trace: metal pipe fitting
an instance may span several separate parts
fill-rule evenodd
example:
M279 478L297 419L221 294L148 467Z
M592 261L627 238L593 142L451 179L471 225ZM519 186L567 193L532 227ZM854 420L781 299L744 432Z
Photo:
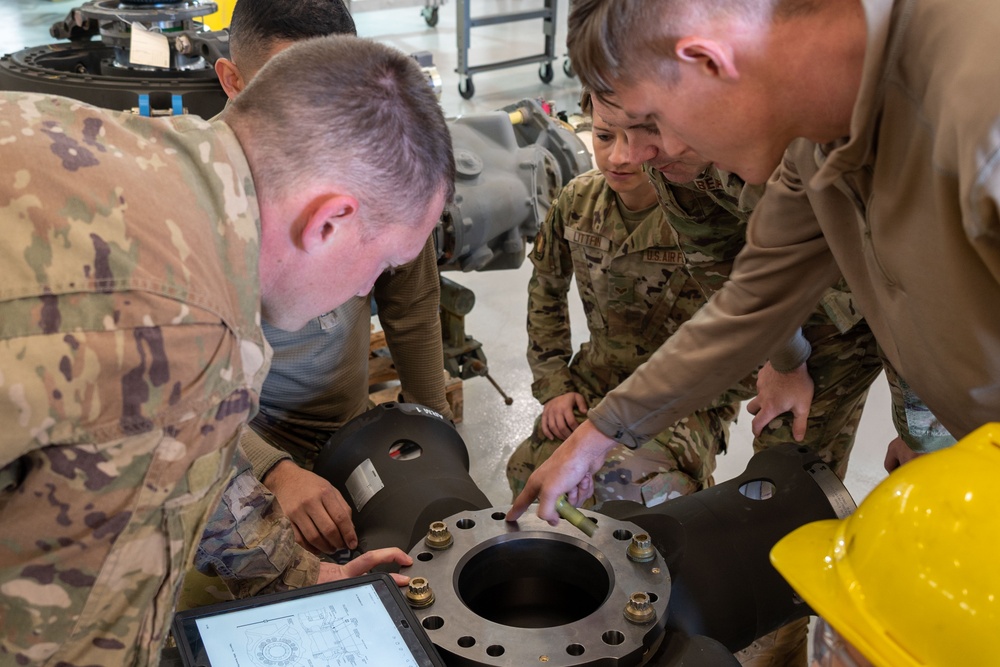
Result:
M461 512L445 519L452 531L453 546L446 551L431 550L420 544L409 552L415 563L401 573L437 582L434 606L414 611L448 664L498 666L543 664L562 667L593 665L642 665L663 639L670 580L667 569L629 560L624 547L640 529L635 525L588 512L588 518L602 527L589 538L565 520L554 527L532 515L524 515L515 523L506 522L501 508ZM622 612L629 606L634 609L629 619Z

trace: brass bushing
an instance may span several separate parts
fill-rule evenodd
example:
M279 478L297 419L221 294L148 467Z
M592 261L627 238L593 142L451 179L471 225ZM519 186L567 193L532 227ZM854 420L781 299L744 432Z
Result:
M448 528L447 524L442 521L435 521L430 524L429 530L425 537L424 542L428 548L436 550L443 550L452 546L453 538Z
M655 559L656 553L652 545L651 540L648 534L643 533L633 536L627 550L627 555L629 560L642 563L649 562Z
M647 624L653 622L656 618L656 612L647 593L643 592L636 592L631 594L629 600L624 609L624 616L629 622L637 624Z
M434 594L426 578L422 577L413 577L410 581L405 596L409 605L414 608L423 608L431 605L434 601Z

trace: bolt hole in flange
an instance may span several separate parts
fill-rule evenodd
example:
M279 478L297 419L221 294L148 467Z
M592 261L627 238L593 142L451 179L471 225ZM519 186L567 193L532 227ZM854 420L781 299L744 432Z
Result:
M613 630L603 633L602 637L602 641L606 644L613 646L622 644L625 640L624 634L619 631Z

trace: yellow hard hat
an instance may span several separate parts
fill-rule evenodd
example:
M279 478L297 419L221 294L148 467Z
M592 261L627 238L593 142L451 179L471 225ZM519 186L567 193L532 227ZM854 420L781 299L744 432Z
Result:
M991 423L976 430L952 447L917 458L894 471L866 497L850 517L807 524L780 540L771 551L771 562L803 599L878 667L926 667L1000 664L1000 423Z

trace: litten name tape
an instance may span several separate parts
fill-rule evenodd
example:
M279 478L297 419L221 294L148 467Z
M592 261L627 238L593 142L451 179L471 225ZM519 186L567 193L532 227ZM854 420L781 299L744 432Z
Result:
M573 229L566 229L564 236L570 242L589 247L596 248L606 251L610 249L611 240L602 236Z

